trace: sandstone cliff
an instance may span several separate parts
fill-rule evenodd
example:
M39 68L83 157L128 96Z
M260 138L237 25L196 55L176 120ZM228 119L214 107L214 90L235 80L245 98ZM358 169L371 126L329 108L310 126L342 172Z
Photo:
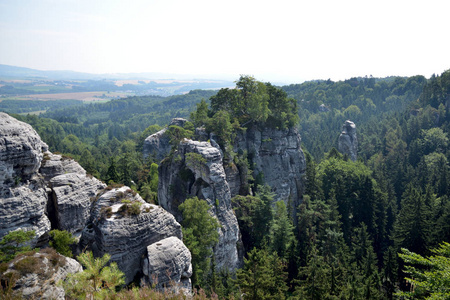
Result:
M181 215L178 209L179 204L183 203L187 198L196 196L207 201L210 207L210 213L217 218L220 224L219 233L219 241L214 250L217 268L225 268L234 269L240 265L237 247L240 237L240 233L237 221L231 206L231 194L223 166L222 156L219 149L213 146L208 142L202 142L185 139L179 145L173 156L166 159L161 163L159 170L159 177L158 198L160 205L176 216L178 220L181 220Z
M356 132L356 126L351 120L346 120L342 127L342 131L339 137L338 142L338 149L341 153L349 156L352 161L357 161L357 150L358 144Z
M81 238L79 249L91 248L98 257L108 252L126 276L127 283L133 280L135 275L142 273L142 257L148 254L147 247L161 240L171 237L182 239L181 226L172 215L160 207L146 203L140 196L127 187L115 188L106 188L105 184L91 176L74 160L48 152L48 148L31 126L15 119L4 113L0 113L0 239L12 230L35 230L36 238L32 241L31 246L45 246L48 239L48 232L52 229L66 230ZM47 281L41 282L40 274L30 274L33 284L33 289L43 289ZM185 254L182 270L189 269L190 255ZM178 279L187 287L189 272L185 272ZM165 276L165 274L154 273L149 276ZM55 298L61 298L58 291ZM23 279L27 282L22 285L28 285L28 279Z
M105 190L94 203L90 220L83 233L82 242L82 246L86 245L93 250L95 256L102 256L106 253L111 254L111 260L117 262L118 266L125 274L127 283L131 282L141 271L141 257L146 254L147 246L164 239L173 236L182 239L181 226L172 215L160 207L155 205L146 203L140 196L124 185L123 187L118 188L114 188L110 190ZM163 276L163 274L153 274L156 276Z
M301 202L303 183L302 178L306 169L306 163L303 151L301 149L301 139L299 133L294 127L286 130L279 130L268 128L261 129L256 127L251 127L245 132L238 135L237 136L234 148L235 152L246 150L249 162L253 169L253 177L258 177L262 179L262 182L269 185L275 194L275 201L282 200L291 205L294 210ZM239 183L233 183L234 186Z

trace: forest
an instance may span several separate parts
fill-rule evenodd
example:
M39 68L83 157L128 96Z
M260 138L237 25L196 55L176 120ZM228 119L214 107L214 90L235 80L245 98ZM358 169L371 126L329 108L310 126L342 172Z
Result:
M296 126L300 133L307 164L304 179L305 185L302 202L296 209L298 222L294 222L288 206L283 201L275 202L273 193L263 179L247 178L253 192L235 196L232 201L241 232L244 249L244 265L234 273L217 271L209 250L216 240L214 225L202 227L208 232L197 232L192 229L209 222L206 217L190 220L188 212L194 210L207 212L195 198L185 202L179 210L187 213L183 231L187 237L186 244L193 254L194 286L205 291L208 297L223 299L389 299L450 299L450 176L448 164L450 157L448 133L450 129L450 70L427 79L423 76L376 78L365 76L342 81L320 80L280 87L258 81L250 76L241 76L236 82L236 88L216 91L193 90L186 94L167 97L153 96L135 96L102 103L57 108L40 115L12 115L18 119L32 125L52 151L75 159L91 174L107 183L121 183L129 186L150 203L157 203L158 163L153 157L143 158L142 151L145 138L166 126L174 116L190 119L183 128L171 128L174 138L192 136L195 127L201 126L218 136L220 146L225 149L233 142L236 132L252 125L282 129ZM358 140L358 160L354 162L336 150L338 137L345 119L356 123ZM207 237L200 243L194 239L200 236Z

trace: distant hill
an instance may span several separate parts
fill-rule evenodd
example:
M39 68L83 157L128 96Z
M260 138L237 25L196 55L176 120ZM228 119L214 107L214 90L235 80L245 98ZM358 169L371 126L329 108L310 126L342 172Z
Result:
M121 73L101 74L97 74L78 72L67 70L52 70L48 71L8 65L0 64L0 77L27 79L36 79L67 80L100 80L104 79L111 80L121 80L154 79L152 80L161 79L184 80L191 80L212 82L211 81L224 83L224 86L233 86L233 81L221 78L212 78L208 76L200 79L198 75L188 74L162 73L153 72L135 73Z

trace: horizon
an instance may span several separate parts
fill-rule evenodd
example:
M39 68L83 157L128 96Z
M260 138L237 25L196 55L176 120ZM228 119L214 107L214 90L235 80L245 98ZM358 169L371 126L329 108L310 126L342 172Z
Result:
M173 0L161 2L140 0L129 3L124 1L23 0L11 2L0 2L0 64L29 68L38 70L69 71L96 74L162 73L228 80L236 80L242 74L252 75L258 80L289 84L315 80L343 80L355 77L371 76L376 77L423 75L428 78L433 74L440 74L450 68L450 58L447 54L448 45L445 39L446 15L450 4L440 0L424 2L398 1L394 2L382 1L373 4L347 0L342 2L329 1L315 2L301 1L240 1L214 2L203 0L189 1Z

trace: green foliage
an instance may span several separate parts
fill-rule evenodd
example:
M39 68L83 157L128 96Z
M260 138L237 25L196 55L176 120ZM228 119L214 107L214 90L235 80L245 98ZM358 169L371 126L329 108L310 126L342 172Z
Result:
M182 221L184 242L191 252L192 256L193 274L192 278L193 284L201 286L205 279L204 278L205 272L210 269L211 257L213 253L212 248L218 241L219 235L217 231L219 224L217 220L208 213L209 207L207 202L196 197L185 200L179 207L183 217Z
M64 230L60 231L62 230L55 229L50 231L49 234L51 238L49 245L61 254L68 257L72 257L73 256L71 248L71 245L75 244L77 242L76 238L73 237L72 234Z
M237 279L242 292L243 292L243 299L251 299L255 300L260 299L285 299L285 295L287 288L285 281L286 277L283 264L276 254L270 254L267 250L255 248L248 253L248 258L244 258L244 268L237 270Z
M240 228L242 236L243 243L246 250L249 251L255 247L260 248L269 242L269 234L273 217L272 207L274 194L271 191L269 185L258 186L258 194L255 196L236 196L232 199L233 205Z
M29 231L17 230L15 231L11 231L6 235L4 236L0 242L0 262L7 262L14 258L18 254L27 252L31 250L31 247L26 244L30 241L35 237L35 231L33 230Z
M273 214L273 219L270 230L270 241L269 245L271 250L277 253L278 257L286 259L288 258L288 252L294 242L294 227L289 216L285 203L282 200L275 203L275 208Z
M107 266L111 256L107 254L100 258L94 258L92 252L86 252L79 255L77 259L83 266L85 268L83 272L73 274L69 274L67 280L63 284L64 290L69 297L81 299L91 298L92 299L104 299L112 295L115 291L116 287L123 285L125 282L123 273L118 268L115 262L111 263Z
M410 275L410 277L405 278L410 285L410 291L400 292L398 295L407 299L450 299L450 243L443 242L439 247L431 250L433 254L427 257L424 257L419 254L415 253L404 248L401 249L402 253L399 253L399 257L407 264L404 271Z
M184 138L189 138L192 136L193 132L182 127L175 125L171 125L167 131L166 132L166 133L169 137L171 146L173 147L177 147L181 140L186 139Z
M270 84L257 81L252 76L241 76L237 82L235 89L222 89L215 95L211 97L211 111L208 115L217 115L211 119L212 128L217 127L221 128L226 127L228 123L236 121L243 127L251 123L264 125L276 128L283 129L294 126L298 120L296 102L292 99L288 99L286 93ZM219 122L223 125L215 125L216 117L227 118L217 114L221 111L227 112L229 116L230 121L225 120Z

